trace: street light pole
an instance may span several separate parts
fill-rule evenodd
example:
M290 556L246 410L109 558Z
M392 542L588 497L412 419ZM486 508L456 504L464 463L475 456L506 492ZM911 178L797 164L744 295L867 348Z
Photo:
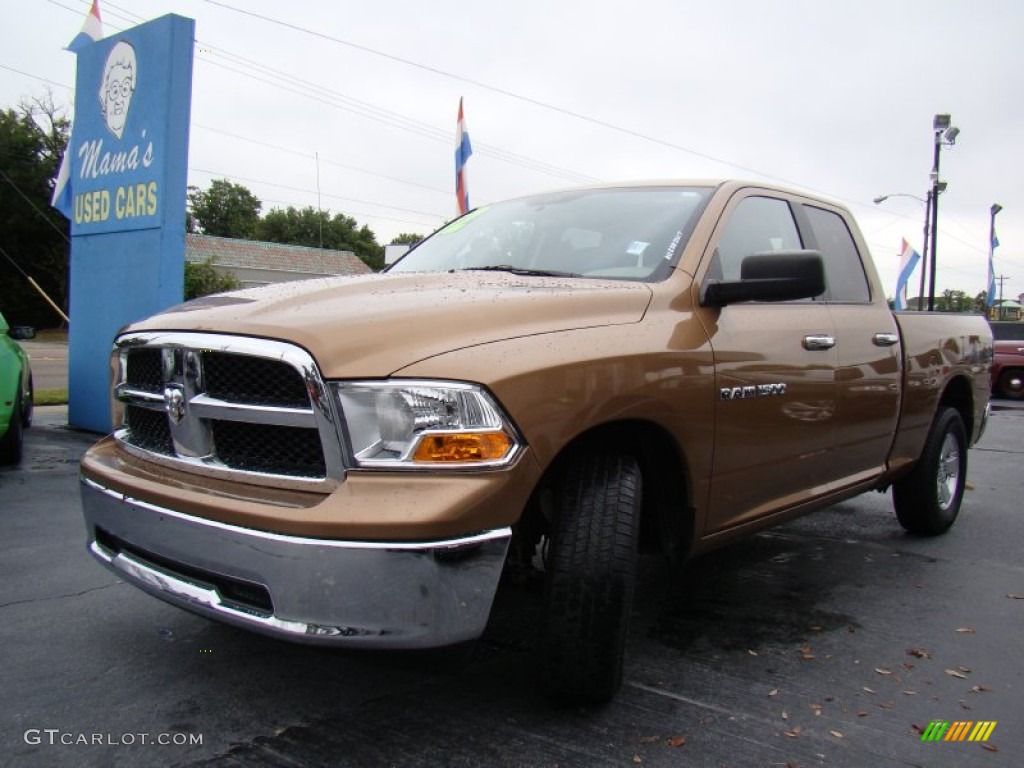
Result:
M925 208L925 215L923 233L923 242L921 258L921 275L917 311L923 311L924 307L926 276L928 269L929 240L932 191L928 189L925 200L910 193L892 193L875 197L872 201L877 205L892 197L909 197L923 204Z
M921 261L921 270L919 294L919 299L917 309L919 311L923 311L924 307L925 284L929 257L929 233L933 193L930 188L926 194L925 213L923 237L923 251Z

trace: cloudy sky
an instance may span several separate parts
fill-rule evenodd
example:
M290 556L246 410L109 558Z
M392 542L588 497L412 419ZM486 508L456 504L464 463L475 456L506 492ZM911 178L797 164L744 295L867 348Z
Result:
M263 0L99 0L106 34L173 12L196 20L189 183L202 187L223 176L246 186L270 207L317 205L317 174L323 208L353 216L386 242L398 232L429 232L455 213L453 145L457 102L462 96L475 152L468 167L471 204L601 180L745 177L812 191L848 204L857 218L888 292L893 294L901 237L921 250L923 204L907 196L874 205L872 199L889 192L925 196L932 164L932 116L947 111L961 131L955 146L942 150L942 179L950 185L941 198L937 286L975 293L985 288L990 205L998 202L996 273L1006 275L1005 297L1024 293L1024 187L1021 183L1024 111L1019 89L1024 68L1024 4L1011 0L913 2L909 0L723 0L713 3L684 0L519 0L515 2ZM3 0L6 22L0 29L0 108L51 90L58 103L70 105L76 57L62 50L80 28L87 0Z

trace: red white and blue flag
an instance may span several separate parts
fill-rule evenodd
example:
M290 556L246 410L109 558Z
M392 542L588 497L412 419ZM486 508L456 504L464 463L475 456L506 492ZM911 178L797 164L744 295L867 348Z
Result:
M999 241L996 235L993 223L993 228L991 234L988 263L988 278L986 302L987 307L992 307L995 301L995 283L994 254L995 248L999 246Z
M465 214L470 208L466 171L465 165L472 154L472 148L469 135L466 129L463 111L463 102L460 96L457 125L455 155L456 189L458 211L460 215Z
M899 274L897 282L894 306L896 310L906 310L906 299L907 287L910 277L920 260L920 254L909 245L907 241L903 238L902 243L902 249L900 255L900 263Z
M69 139L68 147L62 157L50 204L68 218L72 216L72 197L70 183L70 150L71 144ZM93 0L91 7L86 16L81 30L68 45L66 49L76 54L103 37L103 32L98 0Z
M76 36L68 45L65 49L77 54L77 53L90 44L99 40L103 37L102 25L98 2L100 0L93 0L91 7L85 18L81 31Z

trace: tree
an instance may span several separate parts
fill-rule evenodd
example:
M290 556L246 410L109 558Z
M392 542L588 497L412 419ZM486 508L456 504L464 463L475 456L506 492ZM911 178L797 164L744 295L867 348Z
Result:
M272 209L259 221L256 232L257 239L273 242L352 251L373 269L378 270L383 267L383 249L377 242L374 233L366 226L358 227L356 220L341 213L332 215L327 211L319 211L311 206L300 209L290 206L285 209Z
M945 289L940 297L936 297L936 301L935 306L936 310L954 312L960 312L969 311L971 307L972 301L971 297L965 292L961 290Z
M69 120L48 94L22 103L15 109L0 110L0 246L10 259L35 280L58 305L66 309L69 248L69 221L50 206L53 184L69 134ZM61 324L61 319L7 260L0 255L0 304L9 323L53 327Z
M239 283L236 277L230 272L225 275L221 275L215 270L210 259L200 263L185 263L184 290L184 300L189 300L210 294L239 288Z
M199 232L209 235L240 239L254 239L262 203L252 192L242 185L233 183L225 179L213 179L208 190L204 191L192 185L188 189L189 208L187 226L189 232Z
M391 244L400 244L415 245L427 237L424 235L413 233L402 233L391 239Z

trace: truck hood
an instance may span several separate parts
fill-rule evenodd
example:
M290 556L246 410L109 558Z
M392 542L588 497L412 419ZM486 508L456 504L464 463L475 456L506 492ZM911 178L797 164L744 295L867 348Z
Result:
M589 327L634 323L643 317L653 292L643 283L564 278L520 277L504 273L460 272L386 274L307 280L204 297L177 306L128 327L126 331L181 331L225 333L285 340L302 346L314 356L326 378L385 376L411 364L445 352L511 338Z

